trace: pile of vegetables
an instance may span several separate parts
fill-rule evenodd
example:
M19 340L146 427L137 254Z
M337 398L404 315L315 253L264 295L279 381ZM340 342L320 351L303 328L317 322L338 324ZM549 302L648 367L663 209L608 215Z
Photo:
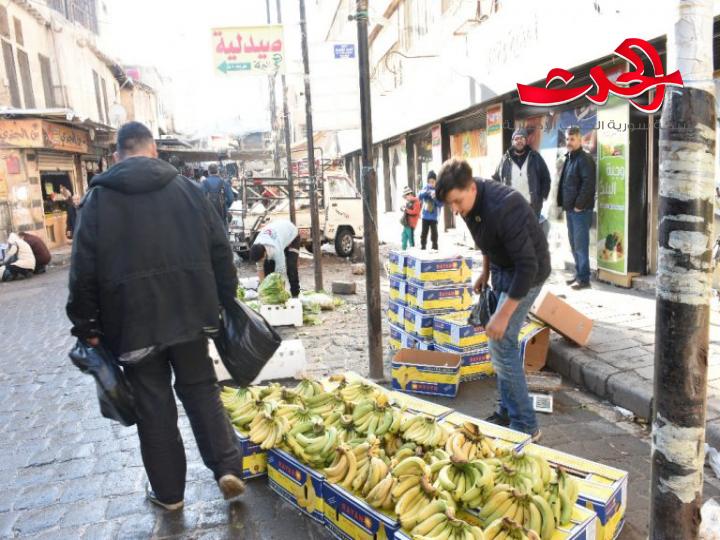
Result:
M265 277L258 289L258 296L261 304L274 305L278 305L285 304L290 297L290 293L286 289L285 284L285 280L281 274L274 272Z

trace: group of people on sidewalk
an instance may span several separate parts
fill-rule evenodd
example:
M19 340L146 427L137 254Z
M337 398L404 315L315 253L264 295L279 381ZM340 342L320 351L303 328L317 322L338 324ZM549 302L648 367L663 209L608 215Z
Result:
M25 232L10 233L4 253L0 258L0 281L11 281L28 278L35 274L44 273L47 265L51 262L51 253L42 239L35 235Z

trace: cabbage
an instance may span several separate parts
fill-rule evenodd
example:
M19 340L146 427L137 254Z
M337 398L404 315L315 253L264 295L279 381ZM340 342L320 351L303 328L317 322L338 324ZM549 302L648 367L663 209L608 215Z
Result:
M290 296L285 287L285 280L281 274L274 272L265 277L265 278L258 288L258 293L259 299L262 304L274 305L285 304L290 297Z

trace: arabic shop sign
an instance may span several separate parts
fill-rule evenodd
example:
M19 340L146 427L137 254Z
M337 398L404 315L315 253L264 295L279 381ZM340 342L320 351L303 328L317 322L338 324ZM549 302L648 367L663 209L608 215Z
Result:
M285 57L283 33L283 25L267 25L263 26L216 28L212 30L213 55L214 69L224 74L235 73L250 75L265 75L284 72L285 66Z
M666 86L683 87L683 81L679 71L666 75L659 55L656 49L646 41L638 38L628 38L615 49L615 54L629 63L631 70L618 76L616 81L612 81L600 66L592 67L589 73L592 83L574 87L556 88L549 88L550 84L557 80L567 86L575 77L570 71L560 68L553 68L547 74L545 88L539 88L518 83L517 87L520 100L524 105L543 106L555 106L571 102L584 96L595 105L604 105L611 94L628 100L637 109L648 114L657 112L662 105ZM652 90L657 90L648 104L637 103L634 99ZM654 73L646 76L642 54L649 62ZM598 90L593 94L589 93L594 86Z
M0 123L0 147L25 148L43 148L78 153L87 153L89 145L87 132L73 128L36 119L11 120L3 119Z

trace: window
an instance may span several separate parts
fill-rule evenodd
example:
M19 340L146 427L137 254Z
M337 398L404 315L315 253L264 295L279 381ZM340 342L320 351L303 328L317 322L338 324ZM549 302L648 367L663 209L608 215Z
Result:
M49 58L39 54L38 56L41 72L45 102L45 107L52 108L57 106L55 100L51 67Z
M35 100L32 86L32 82L28 56L26 52L18 49L17 53L19 66L23 89L23 93L25 104L25 108L35 108Z
M11 104L13 107L22 108L14 57L12 45L4 41L2 43L3 55L6 77L7 77L10 94Z
M0 5L0 35L10 38L9 21L6 7Z
M97 72L94 69L92 72L95 92L96 102L98 114L98 120L104 123L105 119L103 114L103 110L101 102L100 88L99 77Z
M104 108L105 116L109 123L109 115L108 100L106 82L104 78L101 80L102 84L102 92Z
M23 46L24 44L23 34L21 21L14 16L13 21L15 33L15 40L18 45Z

